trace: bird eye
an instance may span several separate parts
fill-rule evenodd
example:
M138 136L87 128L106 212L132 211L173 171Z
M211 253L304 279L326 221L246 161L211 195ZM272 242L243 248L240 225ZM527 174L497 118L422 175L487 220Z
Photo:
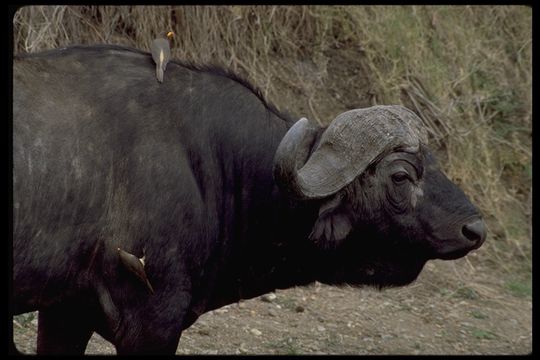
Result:
M409 177L407 173L402 171L392 174L392 181L396 184L401 184L405 182Z

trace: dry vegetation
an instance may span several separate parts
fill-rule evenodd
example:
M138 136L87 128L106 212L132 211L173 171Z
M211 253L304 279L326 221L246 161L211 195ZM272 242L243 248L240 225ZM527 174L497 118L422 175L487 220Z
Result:
M344 110L376 104L403 104L416 111L430 129L431 141L447 174L464 189L485 215L488 226L488 240L479 254L466 262L472 268L480 264L530 282L531 265L532 119L532 8L518 6L173 6L36 6L19 9L14 18L14 52L31 52L76 44L115 43L148 50L151 40L158 34L172 29L175 33L173 58L201 63L216 63L232 69L260 88L265 96L280 109L325 123Z

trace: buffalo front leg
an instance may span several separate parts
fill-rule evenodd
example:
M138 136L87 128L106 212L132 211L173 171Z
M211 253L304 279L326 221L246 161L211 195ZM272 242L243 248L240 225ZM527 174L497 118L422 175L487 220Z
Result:
M93 332L93 327L88 315L88 309L70 304L61 303L49 308L45 309L39 311L38 320L37 354L84 354L88 342Z
M181 334L181 330L178 328L168 332L162 331L158 334L144 331L141 336L137 337L135 343L125 342L116 345L117 355L131 355L135 354L140 355L174 355L176 351Z
M144 308L123 309L122 322L117 332L116 340L112 341L115 344L118 355L132 354L159 355L174 355L176 351L183 327L184 319L188 310L191 298L189 292L185 291L181 291L169 293L162 293L158 291L150 297Z

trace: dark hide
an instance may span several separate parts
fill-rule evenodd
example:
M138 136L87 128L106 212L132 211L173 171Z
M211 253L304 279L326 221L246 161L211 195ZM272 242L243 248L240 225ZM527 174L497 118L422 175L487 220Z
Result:
M114 46L99 46L62 49L14 58L13 185L13 281L15 313L39 310L38 353L83 353L89 338L94 330L115 345L119 353L174 353L182 330L190 326L200 314L238 300L254 297L275 289L307 284L317 280L331 284L394 286L413 282L428 259L436 258L456 258L479 246L484 239L469 240L463 237L463 226L480 215L463 193L440 172L426 147L415 154L397 153L386 156L340 192L326 199L297 201L282 195L272 176L273 157L279 143L294 121L275 111L249 84L221 70L169 62L163 83L157 83L151 54ZM118 258L117 247L145 259L145 270L154 290L154 295L124 268Z

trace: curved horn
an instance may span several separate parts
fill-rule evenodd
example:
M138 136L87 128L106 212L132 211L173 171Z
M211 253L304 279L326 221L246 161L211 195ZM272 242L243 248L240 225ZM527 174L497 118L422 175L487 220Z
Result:
M422 122L413 112L402 106L393 105L391 106L375 106L368 108L351 110L337 116L323 133L317 147L300 169L298 162L302 159L297 155L295 167L288 167L282 166L282 171L291 171L284 178L291 183L283 184L300 199L311 199L322 198L335 193L351 182L371 164L393 150L400 148L408 148L412 151L417 151L420 143L427 143L427 134ZM288 145L289 156L294 156L296 148L292 145ZM288 132L282 142L287 138ZM286 157L287 151L282 155Z
M302 178L298 178L298 171L307 161L312 147L321 128L316 124L310 121L306 118L300 118L288 131L280 143L276 151L274 158L274 177L280 189L289 195L296 198L304 198L309 197L309 193L305 194L307 187Z

